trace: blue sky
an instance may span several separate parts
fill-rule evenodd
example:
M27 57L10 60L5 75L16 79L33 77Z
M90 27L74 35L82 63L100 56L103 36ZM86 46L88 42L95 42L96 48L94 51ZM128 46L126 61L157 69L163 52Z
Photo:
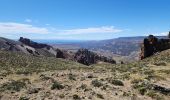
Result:
M34 39L46 39L69 40L98 40L109 39L119 37L134 36L138 36L151 34L160 35L166 35L170 28L170 0L0 0L0 37L5 37L13 39L19 38L21 36Z

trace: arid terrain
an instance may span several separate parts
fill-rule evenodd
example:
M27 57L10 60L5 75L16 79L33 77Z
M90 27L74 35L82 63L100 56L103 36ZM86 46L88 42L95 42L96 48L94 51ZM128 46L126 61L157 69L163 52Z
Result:
M158 54L140 61L129 64L118 64L100 63L87 66L71 61L56 58L52 57L37 57L30 55L25 54L18 52L14 52L0 51L0 96L1 100L61 100L59 99L68 100L72 99L75 100L79 100L83 99L88 100L88 99L95 100L101 99L110 100L153 100L151 99L160 100L169 100L170 94L170 77L169 79L170 71L170 50L166 50Z

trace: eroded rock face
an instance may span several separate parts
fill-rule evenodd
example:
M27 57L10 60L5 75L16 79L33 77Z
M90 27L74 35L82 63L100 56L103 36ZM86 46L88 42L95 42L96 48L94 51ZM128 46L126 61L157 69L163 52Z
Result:
M107 62L111 63L115 63L114 64L117 62L113 61L115 60L109 59L106 57L97 55L97 54L90 51L86 49L80 49L75 53L74 58L77 62L87 65L89 65L97 63L99 61Z
M50 49L50 46L46 44L39 43L31 41L31 40L26 38L20 37L19 41L26 45L30 46L34 48L45 48Z
M167 39L159 39L152 35L150 35L146 38L144 39L142 45L141 43L141 48L140 59L143 59L147 57L151 56L156 53L164 50L170 49L170 37L169 39L170 34L170 32Z

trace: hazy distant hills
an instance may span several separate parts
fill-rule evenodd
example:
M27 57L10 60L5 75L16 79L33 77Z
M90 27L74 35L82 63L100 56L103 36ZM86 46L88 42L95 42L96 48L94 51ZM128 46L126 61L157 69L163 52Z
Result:
M139 49L140 45L139 45L142 41L145 38L143 37L123 37L119 38L107 40L99 41L92 42L88 42L84 44L80 45L81 47L91 49L89 50L99 51L97 50L102 51L108 51L114 54L122 55L123 56L127 56L131 54L132 52L140 50Z
M138 60L139 56L140 49L140 45L145 37L146 36L138 36L134 37L123 37L112 39L97 41L88 41L73 43L59 44L55 43L57 44L53 45L59 48L65 49L73 51L75 51L80 48L86 48L90 50L98 53L108 57L112 57L117 59L118 57L119 61L121 58L123 61L128 60L132 61L134 60ZM156 36L159 38L166 38L163 36Z
M54 46L58 48L74 51L75 51L80 48L86 48L99 54L112 58L116 59L118 61L122 60L125 61L130 60L128 61L138 60L139 56L140 47L140 43L142 42L145 37L141 36L137 36L139 37L123 37L112 39L97 41L89 41L77 43L63 44L57 44L57 42Z
M123 55L121 56L126 56L130 55L130 53L134 51L138 51L139 49L139 45L145 37L141 37L143 36L139 37L124 37L113 39L106 40L96 41L88 41L79 43L63 44L57 44L55 45L62 48L66 48L69 49L68 47L72 45L72 50L75 46L75 49L79 47L80 48L85 48L95 51L108 51L114 54Z

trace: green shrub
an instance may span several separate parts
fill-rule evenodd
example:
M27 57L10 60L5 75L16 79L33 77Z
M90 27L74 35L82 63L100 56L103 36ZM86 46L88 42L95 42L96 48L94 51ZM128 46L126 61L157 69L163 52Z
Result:
M110 80L110 83L118 86L124 86L123 82L119 80L117 80L113 79L115 80Z
M18 81L11 81L13 82L9 82L2 84L2 86L0 88L1 91L9 90L13 91L17 91L17 92L21 90L21 89L26 87L26 84L24 82Z
M52 86L51 88L52 90L57 89L59 90L64 89L64 86L59 83L56 81L55 81Z
M100 87L104 85L98 80L96 79L94 80L92 80L91 84L95 87Z

